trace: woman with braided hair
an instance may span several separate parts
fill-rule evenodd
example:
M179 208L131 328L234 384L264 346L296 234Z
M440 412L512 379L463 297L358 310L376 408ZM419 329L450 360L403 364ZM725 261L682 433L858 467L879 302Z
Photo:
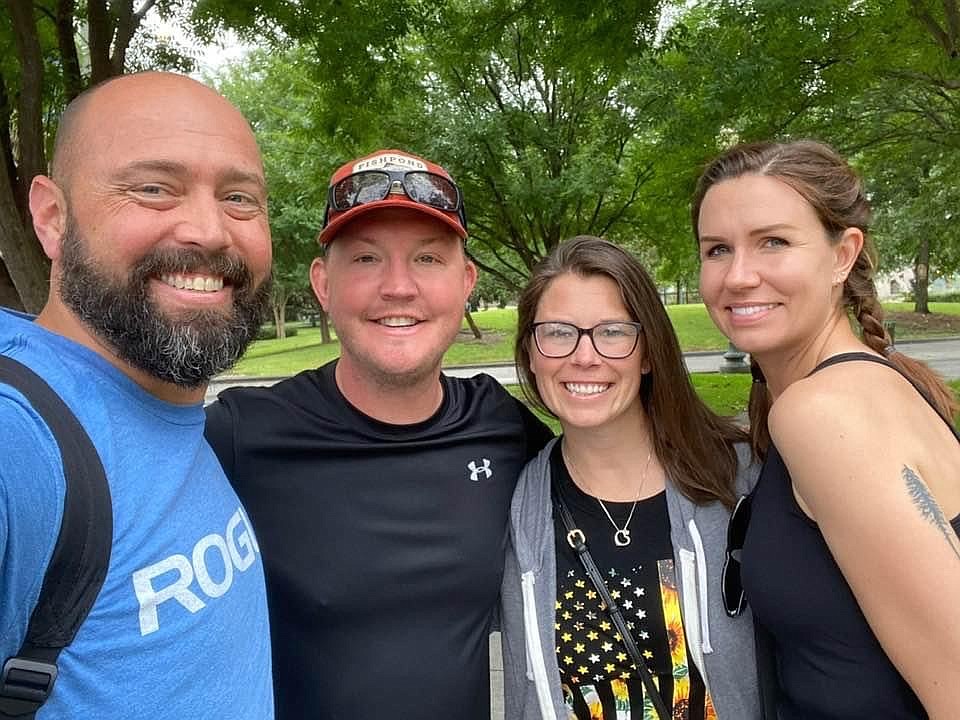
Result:
M751 355L755 378L750 400L751 437L765 464L756 488L739 506L730 522L724 590L728 613L742 611L745 596L760 626L770 634L775 660L774 683L781 719L870 718L957 718L960 701L960 444L952 419L957 406L950 390L929 368L893 350L873 282L876 255L868 233L870 210L860 178L833 149L813 141L739 145L719 156L702 172L692 204L692 219L701 259L700 290L713 321L734 344Z

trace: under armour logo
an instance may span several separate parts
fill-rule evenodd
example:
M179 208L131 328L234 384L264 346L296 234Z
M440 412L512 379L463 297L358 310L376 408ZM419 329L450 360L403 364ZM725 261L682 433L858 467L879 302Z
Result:
M469 462L467 466L470 472L470 479L475 482L479 481L481 473L485 479L491 478L493 474L491 467L491 461L487 458L482 458L481 464L479 467L476 461Z

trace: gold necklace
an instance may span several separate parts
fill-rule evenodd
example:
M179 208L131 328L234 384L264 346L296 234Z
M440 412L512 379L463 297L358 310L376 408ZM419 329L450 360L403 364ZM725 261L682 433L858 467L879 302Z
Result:
M644 488L652 456L652 443L644 465L640 484L638 488L636 497L632 504L629 514L622 528L617 525L604 503L597 495L591 494L598 502L606 516L615 529L613 537L614 544L618 547L628 546L631 542L629 527L637 504ZM585 478L571 461L567 453L562 451L562 456L569 469L583 482Z

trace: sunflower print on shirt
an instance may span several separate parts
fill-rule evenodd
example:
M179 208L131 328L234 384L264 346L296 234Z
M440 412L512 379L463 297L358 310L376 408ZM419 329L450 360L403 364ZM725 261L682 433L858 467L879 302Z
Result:
M658 720L655 709L616 629L603 607L598 595L582 568L575 568L559 579L556 612L557 653L562 685L570 720ZM639 648L653 674L656 685L668 693L674 720L716 720L716 713L698 673L690 671L673 559L666 559L622 570L611 568L604 574L608 590L621 607Z

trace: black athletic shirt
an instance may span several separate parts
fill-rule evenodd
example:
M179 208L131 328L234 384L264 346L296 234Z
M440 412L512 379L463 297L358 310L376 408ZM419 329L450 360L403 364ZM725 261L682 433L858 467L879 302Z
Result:
M781 720L851 720L864 718L911 719L927 718L921 703L882 650L815 522L800 509L793 494L790 475L776 448L771 443L753 496L751 517L742 554L742 579L755 619L771 632L776 646ZM863 352L837 355L817 367L814 372L837 362L864 360L893 366ZM960 536L960 517L951 522Z
M620 605L636 643L655 678L671 717L686 720L715 720L716 715L699 671L689 657L683 628L665 491L638 502L629 526L631 543L619 548L613 542L614 528L595 498L582 491L570 477L562 457L561 443L556 444L551 456L551 470L576 523L586 536L588 548L613 597ZM566 541L566 530L560 517L554 513L557 554L556 651L563 693L574 720L614 720L656 717L651 700L645 697L644 685L575 550ZM608 502L604 504L620 528L626 520L633 502Z
M334 362L267 388L237 388L220 393L220 402L208 407L207 436L252 519L265 566L272 636L277 719L363 720L448 718L489 720L488 636L501 582L511 496L521 468L550 438L549 430L486 374L467 380L443 377L444 401L434 416L422 423L400 426L378 422L350 406L335 385Z

